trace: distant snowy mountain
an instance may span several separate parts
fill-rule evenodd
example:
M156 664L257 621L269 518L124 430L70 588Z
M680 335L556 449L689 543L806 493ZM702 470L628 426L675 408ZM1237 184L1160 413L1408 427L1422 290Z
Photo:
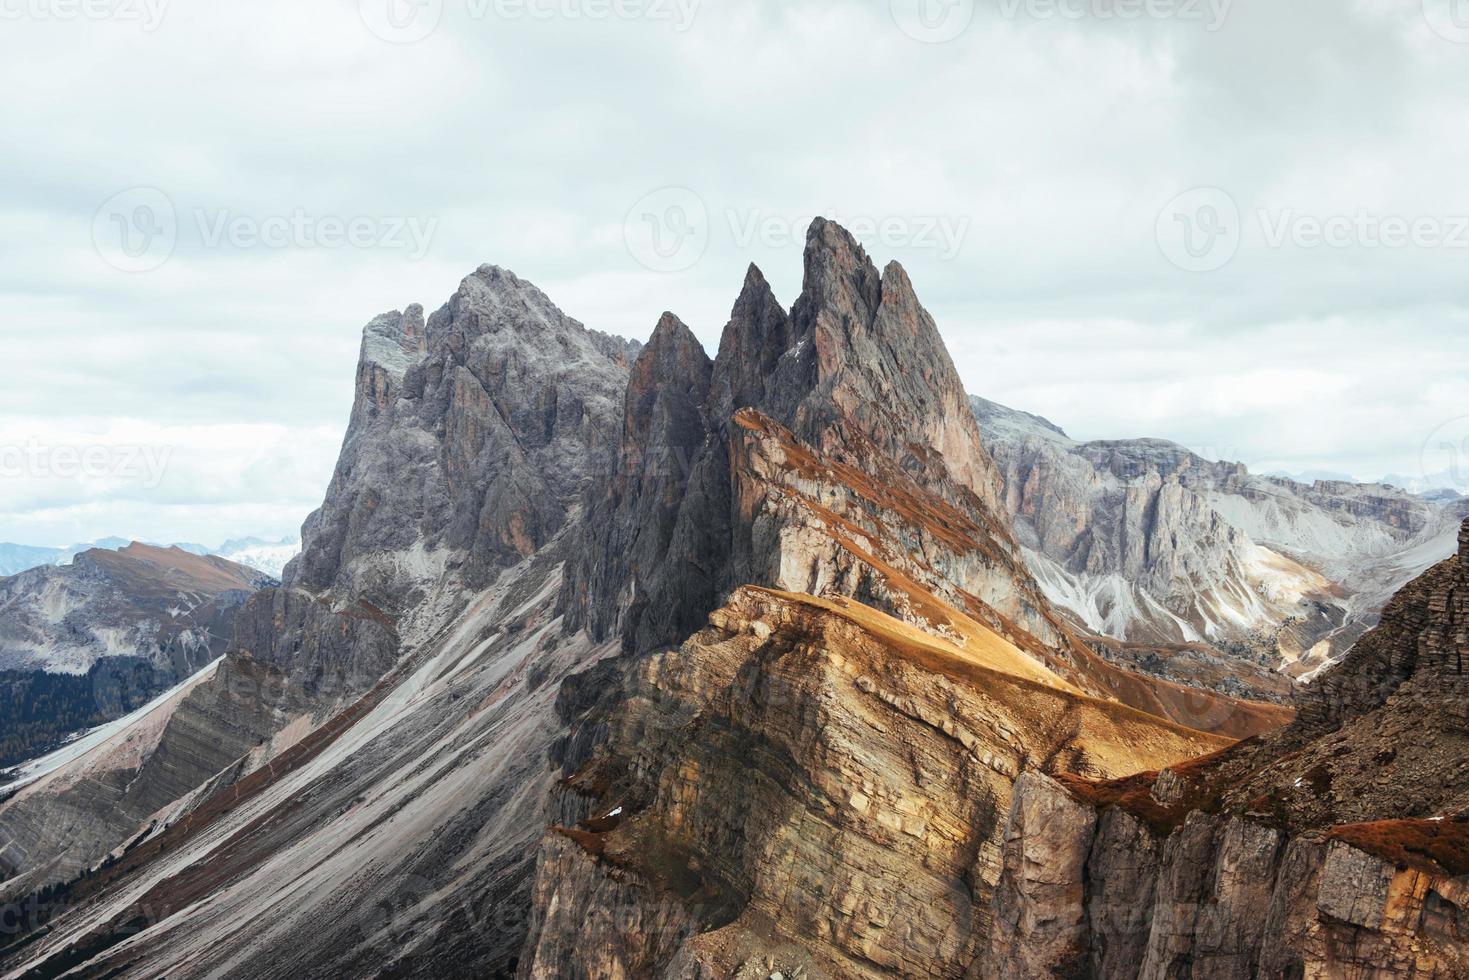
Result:
M281 578L286 564L300 552L300 542L297 538L286 537L276 541L267 540L256 537L247 537L226 542L211 553L235 563L261 571L277 579Z
M177 542L167 545L151 542L142 542L153 547L174 548L198 556L213 555L264 573L276 579L280 578L285 566L300 550L299 540L290 536L275 540L251 536L227 541L217 548L188 542ZM127 538L111 536L91 542L74 544L63 548L0 543L0 577L10 576L36 567L70 564L76 555L91 550L121 551L134 542Z
M1453 493L1437 499L1402 486L1328 479L1331 474L1305 474L1311 481L1251 474L1243 464L1206 460L1174 443L1153 439L1078 442L1048 420L975 397L973 407L988 449L1001 470L1006 500L1027 559L1048 598L1098 634L1137 644L1207 643L1305 678L1337 658L1376 621L1383 604L1405 583L1454 552L1460 522L1469 512L1469 501Z
M1380 483L1398 487L1429 499L1458 499L1468 487L1461 475L1445 472L1433 474L1413 476L1398 474L1387 474L1381 478Z

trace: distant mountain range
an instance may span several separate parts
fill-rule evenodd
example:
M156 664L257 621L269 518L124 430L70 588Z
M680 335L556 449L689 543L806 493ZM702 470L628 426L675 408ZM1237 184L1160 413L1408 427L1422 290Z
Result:
M256 570L215 556L201 556L177 547L164 548L134 543L120 549L97 548L81 551L64 564L43 564L0 580L0 765L13 763L74 733L124 715L222 655L231 641L235 619L250 594L276 580Z
M225 542L217 548L191 543L175 543L165 546L144 542L155 547L173 547L197 555L214 555L265 573L275 579L280 579L286 564L299 550L299 541L293 537L271 540L258 537L246 537ZM113 536L60 548L24 545L0 541L0 577L9 576L38 566L68 564L77 554L93 549L120 550L133 543L131 539Z
M1166 661L1165 672L1182 670L1181 656L1159 657L1158 646L1203 643L1299 678L1338 658L1377 620L1383 605L1399 588L1455 551L1459 524L1469 513L1469 498L1417 495L1397 486L1332 480L1320 473L1310 482L1251 473L1243 464L1207 460L1172 442L1154 439L1076 441L1050 420L975 397L972 406L1004 482L1006 504L1028 563L1048 598L1089 631L1123 642L1109 645L1109 652L1125 656L1130 643L1145 662Z
M364 330L349 425L332 479L279 586L246 592L212 559L136 546L5 579L24 639L42 633L69 655L78 632L112 644L128 621L113 562L129 556L124 593L157 599L150 620L179 621L244 593L221 657L119 722L22 766L0 798L0 898L11 909L0 967L6 977L486 977L678 980L1168 978L1469 977L1469 764L1469 530L1454 509L1391 487L1258 476L1160 440L1078 442L1048 421L970 397L902 265L878 266L844 228L818 218L807 233L800 295L786 307L751 265L712 359L677 315L664 313L645 346L589 330L508 269L482 265L433 313L416 304L374 318ZM1380 623L1298 693L1274 667L1294 650L1293 672L1331 660L1337 639L1368 627L1393 583L1436 561L1380 613ZM1302 707L1242 699L1274 678ZM220 649L157 643L196 666ZM1168 675L1179 658L1194 676L1188 687Z

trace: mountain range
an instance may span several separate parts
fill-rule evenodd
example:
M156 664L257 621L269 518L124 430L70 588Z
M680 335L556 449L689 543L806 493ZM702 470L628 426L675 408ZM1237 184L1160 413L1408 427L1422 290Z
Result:
M218 549L186 542L151 546L176 548L198 555L211 555L250 567L278 579L289 561L300 550L295 538L287 537L276 541L255 537L226 540ZM12 575L43 565L69 564L79 553L95 549L120 550L135 542L122 537L107 537L96 541L59 548L0 543L0 577Z
M878 268L845 229L818 218L807 233L801 294L786 308L751 265L712 360L677 315L663 314L645 345L585 329L513 272L483 265L432 315L416 304L372 319L364 331L348 432L331 483L280 583L247 596L223 656L76 749L31 762L0 800L0 899L19 911L0 959L7 976L443 976L601 978L1462 976L1469 771L1463 759L1469 530L1371 619L1371 596L1412 574L1452 511L1377 487L1287 485L1159 443L1077 444L1044 421L971 400L902 266ZM1253 698L1282 658L1313 676L1300 697Z
M182 681L224 653L233 637L234 620L251 592L274 581L264 574L216 557L134 543L120 549L96 548L78 553L66 565L42 565L0 580L0 765L10 765L81 731L114 720Z
M1409 581L1455 552L1459 525L1469 514L1469 498L1427 499L1392 486L1319 480L1309 485L1278 476L1254 476L1242 464L1208 461L1176 444L1152 439L1076 442L1050 421L976 397L971 400L988 448L1000 467L1009 511L1029 566L1049 599L1087 631L1122 642L1106 645L1134 662L1166 661L1177 671L1189 645L1204 644L1298 678L1308 677L1338 658L1372 625L1387 600Z

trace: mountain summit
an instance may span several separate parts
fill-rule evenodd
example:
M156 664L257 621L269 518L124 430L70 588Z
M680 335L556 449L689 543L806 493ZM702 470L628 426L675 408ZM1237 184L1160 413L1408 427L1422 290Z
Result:
M281 585L251 597L225 659L86 753L58 761L0 804L10 874L0 890L28 911L3 965L17 973L144 977L212 973L246 976L788 977L989 976L995 963L1044 961L1046 948L1013 957L1005 938L1018 891L1009 857L1026 786L1102 786L1218 753L1289 721L1291 712L1135 673L1099 657L1049 601L1028 568L996 467L938 331L900 265L878 269L846 230L818 219L807 233L802 292L787 311L751 266L712 362L677 315L664 313L645 346L587 330L512 272L484 265L428 318L415 306L374 319L365 331L349 430L333 480ZM36 832L82 824L88 834Z

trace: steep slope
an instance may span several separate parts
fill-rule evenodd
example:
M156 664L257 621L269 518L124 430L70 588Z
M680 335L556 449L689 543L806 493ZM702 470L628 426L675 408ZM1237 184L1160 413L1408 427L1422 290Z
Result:
M226 561L134 543L119 551L96 549L78 554L69 566L39 566L0 581L0 765L9 765L42 752L68 736L127 714L224 653L237 617L250 594L270 581L264 574Z
M562 709L603 726L597 750L583 757L575 735L563 761L571 768L558 824L545 839L537 872L534 922L520 975L533 978L790 976L963 977L989 931L989 897L999 871L997 837L1016 774L1031 767L1119 774L1227 744L1108 701L1088 698L980 624L953 614L960 632L943 639L852 601L746 588L680 648L640 658L629 673L608 667L563 688Z
M743 977L798 970L820 976L963 976L982 953L998 871L1001 818L1019 772L1124 773L1229 743L1158 717L1170 713L1194 723L1276 725L1288 716L1129 674L1094 657L1052 613L1024 567L1000 503L995 476L942 343L899 266L878 272L843 230L819 220L808 234L805 287L788 317L781 314L757 270L750 271L711 369L698 357L669 355L692 341L667 317L643 356L688 370L648 372L667 388L631 391L629 405L687 406L711 378L702 410L667 411L687 424L638 427L636 433L678 433L680 448L697 444L692 425L704 420L703 450L666 493L669 475L641 473L639 501L671 502L654 510L657 546L646 553L592 535L593 572L570 580L572 602L610 602L607 629L623 623L641 591L690 603L687 619L709 623L678 647L636 618L626 656L566 682L558 705L571 729L555 756L564 779L552 803L559 820L541 843L531 935L519 967L522 977ZM622 492L602 528L627 519L635 535L649 533ZM678 528L696 523L713 553L686 547ZM615 586L626 569L632 590L598 589L600 578ZM695 593L677 591L699 574L704 587ZM711 615L696 603L727 596Z
M125 656L143 659L163 667L177 661L197 668L221 652L229 634L230 613L252 592L268 581L261 573L220 559L134 543L119 552L96 549L79 554L70 565L37 567L0 581L0 670L33 669L64 673L84 673L103 658Z
M1311 687L1297 722L1280 732L1189 764L1119 781L1052 780L1034 774L1021 780L1009 818L993 962L995 977L1043 977L1069 970L1104 977L1298 977L1302 976L1461 977L1469 974L1464 925L1469 908L1469 728L1463 660L1469 649L1469 527L1463 524L1456 555L1415 579L1388 604L1378 625Z
M1462 502L1435 503L1389 486L1320 481L1308 486L1285 478L1254 476L1241 464L1210 462L1175 444L1152 439L1078 443L1049 421L975 397L971 403L1004 479L1006 501L1028 562L1049 598L1092 632L1142 646L1207 643L1238 660L1303 676L1340 656L1373 623L1386 600L1413 577L1453 552L1458 523L1469 511ZM1119 649L1127 663L1143 660Z
M478 689L480 697L454 708L488 728L523 726L529 738L550 739L537 719L550 714L549 704L517 697L490 711L512 685L534 690L554 675L555 651L537 671L528 671L520 629L552 603L560 575L553 545L604 453L618 422L614 399L625 387L627 343L586 330L560 312L538 290L503 270L487 265L465 280L453 299L425 322L419 306L376 318L365 328L352 415L339 464L322 507L305 524L302 553L286 570L284 585L256 595L238 618L231 651L216 670L148 724L162 726L158 734L127 733L139 751L108 755L99 750L0 803L0 838L5 845L8 896L64 881L130 841L135 853L206 830L207 844L219 843L222 798L236 800L247 783L261 793L292 769L280 761L318 755L340 735L346 718L356 723L402 684L426 688L448 668L475 663L462 687L436 693L446 702ZM442 757L441 737L457 715L436 702L437 713L385 727L390 757L412 786L414 767L401 753ZM365 794L382 775L380 758L351 759L352 772L329 777L339 790ZM511 764L533 767L546 745L531 745ZM569 639L566 657L595 656L589 645ZM345 807L354 800L321 794L320 805ZM317 830L340 811L313 811ZM524 887L525 872L507 879L506 888ZM510 863L529 860L525 841ZM291 866L309 875L313 861Z
M1229 738L1280 723L1282 713L1127 673L1078 643L1031 580L1000 504L999 483L939 334L896 264L880 273L845 230L818 220L808 236L804 293L787 313L752 268L713 363L675 316L664 315L645 349L584 330L512 274L484 266L427 322L417 308L375 319L365 333L352 421L334 479L281 586L251 601L229 656L181 697L111 743L56 768L0 805L0 832L16 862L3 893L33 911L0 961L8 972L40 975L322 977L369 975L690 976L694 960L734 971L745 947L909 975L958 975L951 953L977 954L998 872L1001 818L1021 769L1115 777L1222 748ZM932 917L931 925L880 919L889 900ZM794 916L781 930L765 924L787 908ZM87 820L97 840L64 828ZM845 875L841 895L822 882Z

